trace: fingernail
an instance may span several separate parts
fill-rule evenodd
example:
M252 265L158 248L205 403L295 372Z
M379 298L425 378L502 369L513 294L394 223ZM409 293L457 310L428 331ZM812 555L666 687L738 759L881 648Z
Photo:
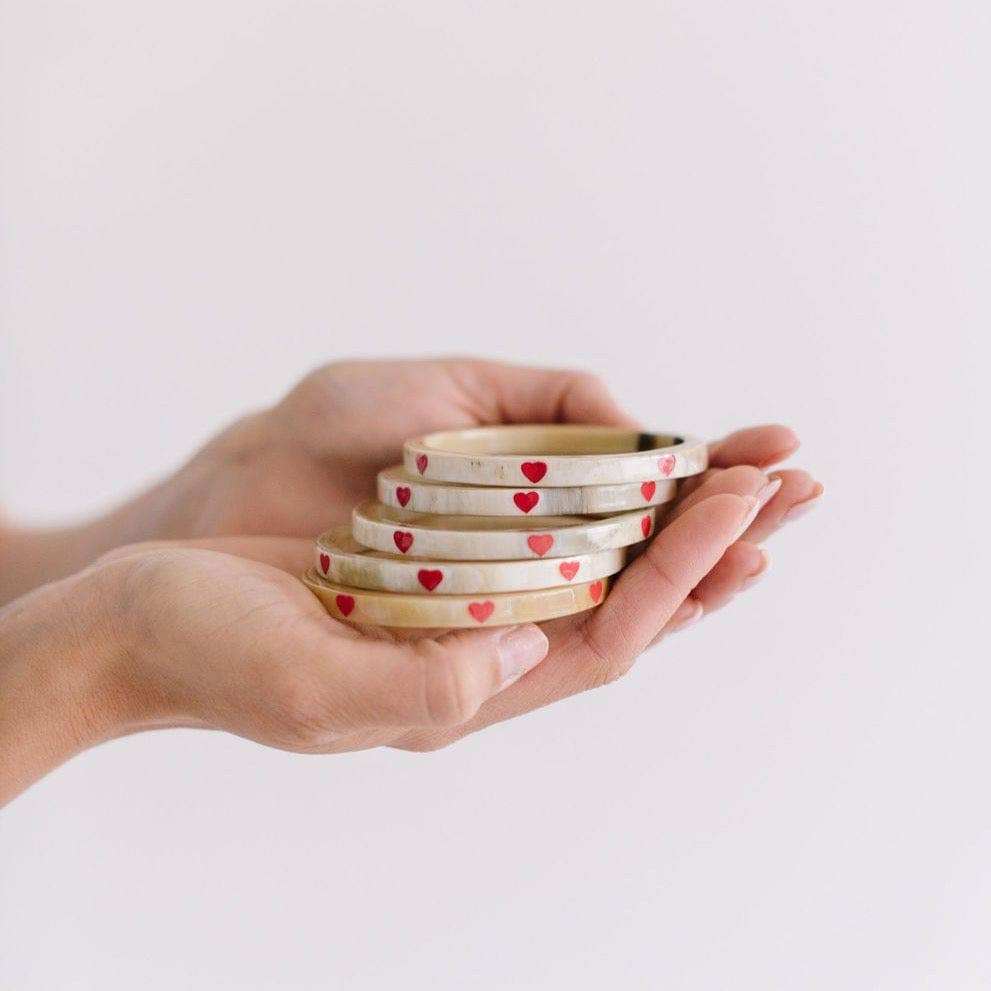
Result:
M823 493L824 489L822 485L817 483L816 489L809 498L791 507L783 518L783 522L790 522L805 515L817 507L820 502L820 498Z
M782 486L782 479L777 478L767 482L754 496L749 497L752 507L742 523L734 539L738 540L754 521L760 512Z
M502 677L498 690L501 691L516 681L541 661L546 655L549 645L547 637L539 627L532 623L507 629L501 636L497 645Z
M704 611L702 604L696 600L686 600L679 608L672 619L666 632L673 633L681 631L693 625L702 618Z
M764 548L758 548L761 556L761 561L757 568L746 577L739 587L740 591L750 588L760 580L768 569L770 561L769 555Z

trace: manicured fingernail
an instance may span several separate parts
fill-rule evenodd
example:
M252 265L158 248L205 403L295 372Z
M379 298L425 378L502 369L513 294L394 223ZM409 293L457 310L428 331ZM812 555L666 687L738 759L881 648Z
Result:
M769 567L770 559L767 551L763 548L758 548L761 558L760 562L757 568L748 575L740 585L739 590L742 591L751 587L757 583L763 576Z
M807 499L793 506L783 517L783 522L790 522L805 515L817 507L820 502L820 498L823 493L824 489L822 485L817 483L816 488L811 496Z
M670 622L666 632L671 633L678 632L691 626L703 617L704 611L702 604L696 600L686 600L678 609Z
M745 518L734 538L734 542L742 536L754 521L764 507L781 487L782 481L779 477L767 482L754 496L750 497L753 504L751 509Z
M546 655L549 645L547 637L539 627L532 623L507 629L501 636L497 645L502 677L498 692L512 684L540 662Z

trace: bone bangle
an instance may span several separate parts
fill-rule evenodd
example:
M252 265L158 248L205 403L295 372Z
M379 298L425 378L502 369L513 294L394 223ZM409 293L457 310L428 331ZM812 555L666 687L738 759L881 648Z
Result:
M609 578L601 578L589 583L532 591L475 596L463 595L415 595L366 590L326 582L312 570L303 575L303 581L318 597L332 616L349 623L396 627L434 628L487 627L528 622L538 622L576 613L598 606L607 595Z
M409 474L423 479L476 485L561 487L626 484L685 477L705 471L708 461L707 445L698 439L667 434L639 433L623 428L571 425L518 425L437 432L405 442L404 467Z
M615 574L622 568L626 558L626 549L614 549L565 558L536 558L520 561L455 562L442 560L424 560L370 550L353 539L347 526L341 526L320 536L315 547L315 569L320 577L330 582L367 589L409 593L458 594L498 593L539 589L586 582Z
M515 519L504 517L438 516L413 513L367 502L353 511L352 534L359 543L375 550L434 559L457 560L527 560L546 557L572 557L631 545L650 537L655 525L656 507L601 518L553 517Z
M518 488L473 486L422 481L399 466L381 471L378 476L378 498L383 504L408 511L438 514L490 516L544 516L583 515L613 513L668 502L676 496L677 484L674 480L654 480L614 485L582 486L530 489L525 485Z

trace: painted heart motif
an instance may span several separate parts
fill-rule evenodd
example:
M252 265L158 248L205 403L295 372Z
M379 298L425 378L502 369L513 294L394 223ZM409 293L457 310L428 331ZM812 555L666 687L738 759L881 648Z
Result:
M411 498L411 488L403 486L397 486L395 492L397 500L402 507L405 507Z
M650 516L644 516L641 520L641 528L644 538L646 538L650 535L652 528L652 520Z
M577 573L580 567L580 563L577 561L564 561L559 566L559 570L561 574L566 580L571 581Z
M319 559L320 567L324 575L328 573L330 562L330 556L325 553L320 553Z
M520 468L525 477L533 483L537 483L545 476L547 469L546 463L539 461L535 462L525 462L521 464Z
M518 508L525 513L529 513L538 503L540 498L540 494L534 491L528 492L518 492L514 494L513 501Z
M423 475L428 465L428 456L424 454L417 455L416 462L417 468L420 474Z
M527 537L527 543L531 550L539 556L543 556L552 548L554 541L553 536L548 534L535 534Z
M658 461L658 463L661 473L666 477L670 476L676 464L676 457L673 455L667 455L662 457Z
M601 580L597 580L589 585L589 593L590 597L594 603L598 603L602 597L603 589L603 583Z
M640 490L645 501L648 502L653 498L656 490L656 481L648 481L641 484Z
M335 599L337 607L343 616L348 617L355 607L355 600L352 596L343 594L338 594Z
M484 623L492 614L495 607L493 602L487 600L482 602L472 602L467 607L470 614L478 623Z
M393 539L396 546L401 552L405 554L413 544L414 538L413 534L405 531L398 530L393 533Z
M424 569L418 570L418 580L421 585L429 591L433 591L443 580L443 574L442 570Z

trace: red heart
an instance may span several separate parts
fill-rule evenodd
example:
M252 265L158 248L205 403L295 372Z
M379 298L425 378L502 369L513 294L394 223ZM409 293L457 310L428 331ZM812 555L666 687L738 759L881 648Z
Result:
M421 475L424 474L428 464L428 456L424 454L419 454L416 459L416 465Z
M536 534L528 537L527 540L528 545L533 552L542 557L552 546L554 542L553 536L546 534Z
M665 477L670 476L675 466L676 458L674 455L667 455L660 458L658 462L659 467L662 473Z
M521 464L521 470L525 477L533 483L537 483L545 476L547 469L546 463L538 461L539 462L525 462Z
M473 602L468 605L468 610L472 617L479 623L483 623L490 617L493 612L495 607L493 602L487 600L482 602Z
M398 530L393 533L393 539L398 549L405 554L413 544L414 536L408 532Z
M652 527L652 520L650 516L644 516L641 520L641 528L644 538L646 538L650 535Z
M513 501L518 508L525 513L528 513L538 504L540 497L539 493L533 491L529 492L518 492L514 494Z
M418 571L418 579L421 585L429 591L433 591L443 580L443 572L440 570L434 570L422 569Z
M326 575L328 571L330 563L330 556L325 553L321 553L319 557L319 561L322 572Z
M593 602L597 603L600 601L603 591L603 583L600 579L589 585L589 594Z
M395 491L397 499L401 506L405 507L409 501L411 496L411 488L403 486L398 486Z
M640 488L644 500L648 502L653 498L656 490L656 481L648 481L643 483Z
M559 567L559 571L566 580L571 581L579 570L580 563L576 561L568 561L560 563Z
M335 601L338 608L344 617L348 617L355 607L355 600L352 596L343 594L338 594Z

